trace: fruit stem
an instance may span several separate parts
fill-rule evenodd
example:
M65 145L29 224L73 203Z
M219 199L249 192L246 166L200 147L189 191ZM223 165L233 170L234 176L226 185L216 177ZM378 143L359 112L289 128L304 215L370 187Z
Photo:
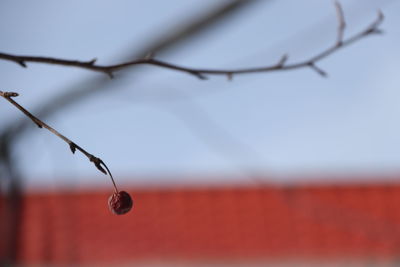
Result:
M103 163L103 165L106 169L108 173L108 174L110 177L113 184L114 189L115 193L118 193L119 191L117 187L113 177L110 170L109 170L107 166Z
M114 180L112 175L111 174L110 172L109 174L114 187L115 193L118 193L119 191Z

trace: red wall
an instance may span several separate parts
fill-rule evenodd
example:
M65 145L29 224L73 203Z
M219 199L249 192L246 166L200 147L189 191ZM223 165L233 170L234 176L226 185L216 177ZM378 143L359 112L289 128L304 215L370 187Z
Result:
M107 201L109 192L93 192L33 194L24 195L18 237L17 258L20 263L60 263L64 264L83 263L99 263L108 264L152 260L175 260L196 261L226 259L242 261L252 259L264 260L285 259L348 259L367 258L379 260L392 260L400 255L400 185L370 185L366 186L349 186L289 187L187 189L128 190L134 199L134 209L125 216L115 216L108 210Z

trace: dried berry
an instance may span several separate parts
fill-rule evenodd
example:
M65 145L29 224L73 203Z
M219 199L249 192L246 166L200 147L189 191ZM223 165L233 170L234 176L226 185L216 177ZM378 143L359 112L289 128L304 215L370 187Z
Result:
M133 203L132 199L128 193L124 191L119 191L111 195L108 201L109 207L111 211L115 214L120 215L124 214L130 211L133 205Z

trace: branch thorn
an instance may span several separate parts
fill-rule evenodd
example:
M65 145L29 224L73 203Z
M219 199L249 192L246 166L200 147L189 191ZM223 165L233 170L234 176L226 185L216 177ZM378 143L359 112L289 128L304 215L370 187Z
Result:
M196 71L190 71L188 72L194 75L200 79L203 80L207 80L208 78L208 77L204 75L200 72Z
M92 155L90 157L90 161L93 162L97 169L104 173L106 175L108 174L105 169L101 166L102 163L105 164L101 161L102 160Z
M283 54L278 63L277 64L278 67L283 67L286 62L288 58L288 55L287 54Z
M21 67L26 68L27 68L27 67L26 63L22 60L21 61L17 61L17 62Z
M88 62L87 63L87 64L92 66L96 63L97 59L98 58L94 58Z
M74 154L76 150L76 144L72 142L69 144L71 152Z
M110 77L108 78L113 79L114 77L114 75L112 71L106 71L106 74Z
M308 65L310 68L317 72L317 73L323 77L327 77L327 73L323 70L317 66L316 65L314 62L310 62Z

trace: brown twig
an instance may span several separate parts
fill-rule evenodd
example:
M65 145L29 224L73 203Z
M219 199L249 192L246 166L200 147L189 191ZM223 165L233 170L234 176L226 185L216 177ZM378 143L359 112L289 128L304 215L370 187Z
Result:
M279 62L269 66L249 68L220 70L216 69L205 69L185 67L159 60L153 58L153 55L145 57L141 59L135 60L113 65L96 65L96 58L89 61L81 61L47 57L25 56L0 53L0 59L5 60L12 61L23 67L27 67L27 62L40 63L66 66L82 68L106 74L112 79L113 73L119 70L130 66L139 65L151 65L163 68L191 74L201 79L207 79L207 75L224 75L230 80L234 75L263 72L290 70L308 67L315 71L322 76L326 76L326 72L317 66L316 63L321 60L342 48L372 34L376 34L382 32L378 27L384 19L383 15L379 10L377 19L369 26L365 29L349 38L344 39L344 32L346 25L343 10L339 3L335 1L335 5L338 21L337 39L335 44L307 60L301 61L296 63L286 64L287 59L287 55L282 56Z
M335 5L338 22L337 39L337 44L340 45L343 41L344 35L344 31L346 26L343 9L339 2L337 1L334 2Z
M77 149L86 156L96 167L99 170L103 173L110 176L112 182L114 187L115 191L118 192L117 186L109 169L105 163L99 158L91 154L68 138L61 134L53 128L42 121L36 117L18 103L11 98L16 97L20 94L13 92L4 92L0 91L0 96L4 98L21 111L29 118L40 128L45 128L60 138L68 144L71 151L74 154Z

